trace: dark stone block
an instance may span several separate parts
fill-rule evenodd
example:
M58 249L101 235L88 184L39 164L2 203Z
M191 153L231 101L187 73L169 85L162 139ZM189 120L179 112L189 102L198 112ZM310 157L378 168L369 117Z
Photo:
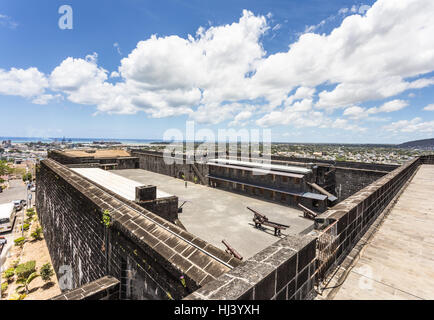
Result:
M272 298L275 294L276 290L275 286L276 274L275 272L272 272L260 282L255 286L255 300L268 300Z
M277 269L277 275L276 290L279 291L285 286L292 280L294 279L296 274L297 268L297 255L294 255Z
M293 280L288 284L287 289L287 293L288 299L294 295L295 293L295 287L296 281L295 279Z
M249 300L253 300L253 291L254 289L252 288L238 298L237 300L245 300L243 301Z
M309 275L309 268L305 268L302 272L298 273L296 282L296 290L299 290L305 283L308 279Z
M276 300L287 300L287 287L286 287L282 290L281 291L281 292L276 295Z
M298 264L297 271L299 272L303 269L315 258L316 254L316 239L307 244L303 249L302 249L298 252L297 257L298 255Z

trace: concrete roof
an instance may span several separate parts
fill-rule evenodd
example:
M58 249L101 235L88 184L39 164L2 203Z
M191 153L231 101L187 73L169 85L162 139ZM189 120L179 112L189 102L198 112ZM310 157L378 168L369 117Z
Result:
M125 198L134 202L135 198L135 191L136 187L143 186L144 184L112 173L98 168L71 168L71 170L100 185ZM157 198L171 197L172 195L160 190L157 187ZM152 185L151 180L148 185Z
M118 149L104 149L100 150L91 150L96 152L89 153L84 150L70 150L60 151L65 155L71 157L85 157L104 158L125 157L131 157L130 153L124 150Z
M318 194L310 192L293 192L276 188L273 188L259 185L253 184L247 182L243 182L236 180L228 178L222 178L217 176L211 175L207 175L208 178L213 179L220 180L228 182L235 183L243 185L272 191L291 195L308 198L322 201L328 198L327 197L326 195Z
M260 175L270 174L270 172L266 170L263 169L249 168L241 166L231 165L220 164L208 162L207 164L211 166L222 167L248 171ZM281 176L284 176L293 178L302 179L305 175L286 172L277 172L273 171L272 174L277 174Z
M232 192L189 182L185 188L185 182L181 179L140 169L125 169L123 170L112 170L113 173L144 183L149 180L155 185L179 197L180 201L187 201L183 206L183 211L179 215L179 219L188 231L224 251L226 248L222 243L223 238L246 259L250 257L276 242L279 238L274 236L274 229L268 227L264 229L256 229L252 220L253 214L246 207L248 206L264 214L272 221L291 226L282 232L282 235L296 235L312 227L313 221L303 218L301 210L276 203L263 200Z
M307 174L312 172L312 170L302 167L294 166L290 166L270 164L265 164L257 162L252 162L235 160L225 159L210 159L207 163L212 162L222 164L236 165L248 167L253 168L258 168L266 170L278 171L295 173L302 174Z

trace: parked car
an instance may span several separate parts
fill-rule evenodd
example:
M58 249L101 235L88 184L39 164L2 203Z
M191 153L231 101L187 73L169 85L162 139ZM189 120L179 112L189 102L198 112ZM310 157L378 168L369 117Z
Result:
M13 201L16 211L20 211L23 207L23 206L20 200L15 200L17 201Z
M0 255L2 252L3 248L6 244L7 243L7 239L3 236L0 236Z

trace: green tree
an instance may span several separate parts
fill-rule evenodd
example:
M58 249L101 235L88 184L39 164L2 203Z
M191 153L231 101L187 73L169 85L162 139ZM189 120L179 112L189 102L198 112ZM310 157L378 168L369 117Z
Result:
M9 282L11 281L15 274L15 270L14 268L10 268L8 269L4 272L4 276L7 280Z
M34 272L31 274L26 278L25 279L17 280L17 284L18 283L21 285L17 286L17 290L24 288L27 295L28 293L29 295L29 285L33 280L39 276L40 275L36 272Z
M29 285L35 278L39 276L39 275L36 271L36 261L32 260L34 261L29 261L23 264L18 265L15 270L17 277L17 283L21 284L17 288L17 290L24 288L27 295L29 292Z
M28 209L26 210L26 214L28 218L32 218L34 216L35 212L33 208Z
M14 242L16 246L23 247L25 240L25 238L24 237L20 237L16 239L15 238Z
M40 227L36 228L34 232L31 233L32 238L35 240L41 240L42 238L42 229L43 228Z
M8 288L8 282L3 282L1 285L1 291L0 289L2 296L5 295Z
M40 270L40 275L43 281L44 280L45 282L49 282L54 274L54 272L52 268L50 263L47 263L43 265Z
M13 169L8 165L7 161L2 161L4 160L0 161L0 175L7 175L12 173Z

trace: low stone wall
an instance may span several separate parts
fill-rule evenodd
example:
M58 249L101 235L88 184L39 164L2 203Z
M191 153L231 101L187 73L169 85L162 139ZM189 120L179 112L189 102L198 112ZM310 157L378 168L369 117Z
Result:
M50 299L51 300L119 300L120 296L120 281L115 278L110 276L107 276L86 284L76 289L68 291Z
M424 156L420 158L421 165L422 164L434 164L434 155L426 155L428 156Z
M304 236L288 236L263 250L246 261L238 267L224 274L214 281L204 286L184 299L191 300L294 300L308 299L312 294L314 287L316 260L316 238L311 236L306 235Z
M172 196L173 197L160 198L153 200L149 201L145 201L137 202L140 206L154 213L168 221L175 223L178 219L178 197Z
M333 269L335 265L340 263L379 215L387 206L403 186L412 176L423 161L418 158L407 163L391 172L338 204L323 214L320 218L325 218L332 222L336 220L336 227L333 235L336 239L333 245L337 253L328 262L329 269Z

